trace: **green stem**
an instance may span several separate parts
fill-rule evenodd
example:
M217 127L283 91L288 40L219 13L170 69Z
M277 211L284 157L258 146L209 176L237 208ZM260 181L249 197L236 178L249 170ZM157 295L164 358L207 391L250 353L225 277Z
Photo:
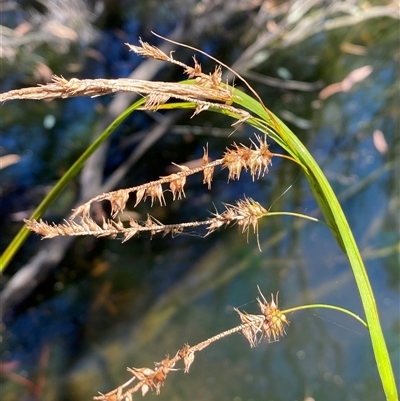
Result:
M311 216L293 212L268 212L268 213L264 215L270 217L270 216L285 215L297 217L309 220L323 224L327 225L326 224L326 223L316 218Z
M245 122L261 131L275 141L295 159L302 167L321 210L333 235L343 252L347 255L360 295L368 326L373 350L377 367L385 394L388 401L398 401L397 389L387 347L383 333L374 296L370 282L357 245L344 213L334 192L324 174L315 160L304 145L286 125L263 105L253 98L237 89L231 87L232 92L236 97L235 103L249 110L254 116ZM215 110L211 107L210 110L236 117L225 110ZM193 108L193 104L187 103L185 108ZM167 108L175 108L171 104Z
M285 314L286 314L301 310L307 309L320 308L333 309L349 315L357 320L362 324L368 329L368 325L367 324L364 320L354 313L344 308L338 306L326 304L312 304L308 305L304 305L291 308L284 310L280 311Z
M145 99L140 99L118 116L84 152L61 178L39 205L35 210L29 219L32 220L38 220L59 195L67 185L77 174L81 169L87 160L127 117L135 110L144 103ZM24 224L3 253L0 258L0 272L2 272L10 262L18 250L22 245L30 232Z
M293 158L298 159L303 167L311 188L322 212L336 240L343 251L347 256L354 275L361 299L367 322L377 367L386 397L388 401L397 401L398 397L396 385L387 347L383 333L375 300L371 285L356 242L340 204L333 190L324 174L315 160L307 149L291 130L278 118L257 101L239 90L232 88L233 93L239 97L238 104L246 108L263 119L268 129L264 131L274 139L278 137L278 142ZM259 128L261 123L257 122L254 126ZM275 131L275 135L271 135L271 129ZM253 118L249 122L253 126Z

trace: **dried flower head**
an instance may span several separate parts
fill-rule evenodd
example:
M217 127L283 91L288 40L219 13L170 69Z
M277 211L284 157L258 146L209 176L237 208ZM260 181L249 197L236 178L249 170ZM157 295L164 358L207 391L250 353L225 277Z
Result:
M262 299L258 298L257 299L259 305L263 315L265 316L265 319L262 330L263 332L263 336L269 341L276 341L282 336L286 333L284 326L289 324L289 322L285 315L279 310L278 305L278 292L276 298L276 303L275 303L273 294L271 294L271 301L269 304L266 300L260 289L258 288L260 294Z
M250 226L252 226L257 238L258 247L261 251L258 234L258 220L267 214L269 212L257 202L250 198L244 197L246 199L237 201L236 205L224 204L226 210L221 213L213 213L213 218L209 220L207 235L224 225L236 223L242 228L242 232L249 232Z
M228 148L224 154L223 159L223 168L228 168L229 171L228 180L239 180L242 169L246 171L249 169L254 181L255 177L258 179L266 173L271 162L273 154L268 149L269 146L266 141L266 136L263 140L260 136L256 136L258 143L257 145L253 140L249 147L242 144L239 145L235 143L233 145L233 149Z
M111 205L111 216L114 218L121 212L125 209L126 203L129 197L129 193L126 192L128 191L123 190L119 190L114 192L113 191L112 195L109 200Z
M144 397L150 390L154 390L158 395L170 371L180 370L173 368L178 361L183 360L184 368L184 372L188 373L195 357L195 353L228 336L241 331L249 342L251 347L256 347L264 337L269 341L276 340L285 333L284 325L290 324L284 314L280 312L273 296L271 303L268 303L259 288L261 299L257 298L262 314L258 315L249 314L242 312L235 308L240 317L242 324L215 335L193 346L185 344L171 360L168 356L160 362L155 363L155 369L145 368L127 368L134 375L128 381L106 394L94 397L94 400L101 401L131 401L134 393L141 392ZM135 381L135 385L130 384Z
M169 176L171 179L170 184L170 188L173 196L173 200L178 199L182 199L182 196L185 197L184 187L186 183L186 175L182 174L182 172L186 172L186 173L190 171L189 167L183 165L179 165L175 163L171 163L174 165L180 168L181 172L176 173Z
M265 319L260 315L255 315L249 314L245 312L242 312L236 308L233 309L238 313L241 320L244 325L242 332L245 337L249 342L249 343L252 348L257 346L262 338L259 334Z
M203 182L203 184L207 184L208 190L212 189L211 188L211 184L213 176L214 171L214 167L210 166L208 166L209 164L208 147L208 143L207 146L203 148L204 154L203 152L202 165L206 166L203 172L204 177Z
M162 185L160 184L156 185L154 185L146 189L145 195L147 198L147 196L151 197L151 206L153 206L153 203L156 198L158 199L161 206L166 205L166 204L163 193Z
M244 313L235 308L235 310L238 314L243 324L245 325L242 329L243 334L249 342L251 347L257 346L263 337L269 341L278 341L285 333L285 325L289 325L289 322L285 315L279 310L277 303L278 301L275 303L273 294L271 294L271 302L269 303L265 298L259 288L258 289L262 298L257 298L258 303L262 313L262 315L255 315Z
M194 352L188 344L187 345L186 343L182 349L178 351L177 356L181 359L183 359L184 364L185 368L184 371L185 373L189 373L189 371L190 367L194 360Z
M125 43L125 45L129 47L130 51L132 51L139 55L143 56L144 57L152 58L163 61L169 61L170 59L167 55L158 48L146 42L143 42L140 38L139 41L141 45L141 47L129 44L130 43Z

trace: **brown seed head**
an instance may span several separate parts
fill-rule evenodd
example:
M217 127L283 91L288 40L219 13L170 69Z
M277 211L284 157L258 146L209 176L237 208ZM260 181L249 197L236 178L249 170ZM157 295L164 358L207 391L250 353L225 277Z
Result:
M185 344L183 348L180 350L178 352L179 357L183 359L184 364L185 368L184 372L187 373L189 372L190 367L194 360L194 351L191 351L190 346L187 344Z
M178 174L173 174L170 176L177 176L175 177L177 178L170 182L170 189L172 193L173 197L173 200L178 199L182 199L182 196L185 197L184 187L186 183L186 176L181 176Z
M214 171L214 167L206 167L203 172L204 175L203 184L207 184L207 186L210 191L211 188L211 184L213 176ZM203 148L204 152L203 156L202 161L203 166L205 166L209 163L208 150L208 143L207 146Z
M202 75L202 70L201 66L197 61L197 60L194 55L193 57L194 63L194 67L186 66L184 71L188 76L189 79Z
M158 199L161 206L166 205L166 202L163 195L163 191L161 183L156 185L154 185L146 189L145 193L146 197L149 196L151 197L151 206L153 206L153 203L156 198Z
M263 140L258 134L256 137L259 143L258 145L252 141L252 143L255 147L255 150L253 150L248 162L248 166L254 181L255 177L258 179L266 173L268 172L268 167L272 162L272 154L269 150L269 146L266 141L266 135Z
M263 337L269 341L277 341L282 335L286 334L284 326L290 324L286 317L278 308L277 304L275 303L273 295L270 303L268 303L259 288L261 299L257 298L258 303L262 313L262 315L255 315L244 313L235 308L235 310L238 314L243 324L245 325L242 329L243 334L249 342L251 347L256 347Z
M139 55L164 61L169 61L170 59L167 55L158 48L149 44L150 43L144 42L140 39L139 41L141 45L141 47L129 44L130 43L125 43L129 48L132 51Z
M286 333L284 325L289 325L289 322L285 315L279 310L278 305L278 298L276 304L274 300L273 294L271 294L271 303L268 303L263 295L259 289L259 291L262 298L263 299L257 298L258 303L263 314L265 318L262 329L264 337L268 339L268 341L277 341L282 336Z

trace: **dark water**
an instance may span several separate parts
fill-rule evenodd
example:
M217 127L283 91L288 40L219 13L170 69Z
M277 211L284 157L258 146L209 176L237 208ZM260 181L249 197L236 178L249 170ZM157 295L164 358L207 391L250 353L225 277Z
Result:
M344 307L363 317L363 309L350 267L326 226L289 217L267 217L259 224L260 253L255 235L240 234L236 226L205 237L195 231L174 238L142 237L122 243L105 239L78 239L65 257L33 294L7 314L3 323L2 362L17 374L4 373L1 384L5 400L88 400L99 391L106 392L128 380L127 366L151 366L187 343L192 345L240 323L233 307L257 314L257 284L268 299L278 291L281 309L309 303L328 303ZM340 82L351 72L363 66L372 66L371 73L347 91L341 90L322 100L318 98L319 89L309 92L255 85L268 107L286 120L320 163L339 198L362 253L374 291L395 374L399 378L399 178L397 161L399 144L398 25L389 19L381 19L310 38L297 46L275 53L256 70L266 75L308 82L323 82L323 87ZM180 371L171 373L157 399L177 401L334 400L384 400L367 330L355 320L334 310L318 309L292 313L286 336L276 343L263 343L252 350L242 335L235 334L198 353L188 375ZM28 213L89 143L96 121L109 99L67 99L50 103L18 102L2 105L1 117L2 137L1 152L21 155L20 162L1 171L2 196L1 200L2 250L20 226L21 214ZM217 174L210 193L194 178L186 188L187 199L164 209L157 207L151 212L158 218L171 221L203 219L223 202L231 203L247 194L274 211L284 210L320 216L309 187L298 168L288 161L276 160L267 176L255 183L245 173L239 182L227 183L226 170ZM254 132L248 126L228 137L214 138L210 126L229 131L230 121L204 113L192 121L186 115L134 167L120 185L130 186L165 174L170 161L181 163L201 156L202 148L208 141L212 157L218 157L232 141L248 143ZM89 77L124 77L138 64L138 58L124 50L123 41L135 42L148 28L143 19L146 9L132 8L126 16L119 13L120 23L113 27L110 9L98 39L91 45L102 57L83 62L80 74ZM150 123L152 117L136 112L112 138L105 175L110 174L133 150L135 145L123 146L124 140ZM77 181L68 188L46 217L50 220L66 217L77 194ZM41 244L33 236L6 271L3 282L30 258ZM157 32L166 33L175 25L165 18L168 2L148 19L149 27L161 16L165 22ZM2 85L5 91L21 82L22 73L5 76ZM343 50L343 43L356 43L364 49L361 55ZM222 48L205 36L202 48L218 53ZM52 60L54 72L63 73L64 54ZM195 136L192 129L179 130L187 124L196 124L203 134ZM36 395L21 377L39 385ZM235 60L235 50L225 49L224 57ZM138 208L144 219L147 211L143 205Z

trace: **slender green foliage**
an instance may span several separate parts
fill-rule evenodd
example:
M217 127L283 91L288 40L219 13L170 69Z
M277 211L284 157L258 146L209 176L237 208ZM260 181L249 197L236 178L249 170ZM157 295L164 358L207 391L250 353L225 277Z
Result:
M40 219L48 208L55 200L72 179L78 174L88 159L115 130L132 112L140 107L144 103L144 99L140 99L118 116L100 135L85 151L67 171L47 195L31 215L30 219L35 220ZM10 262L24 242L30 232L27 226L24 225L19 231L0 257L0 272L2 272Z
M141 42L142 47L130 46L138 54L170 62L183 67L190 78L196 78L182 83L153 83L131 80L67 80L55 76L52 83L43 87L11 91L1 96L2 101L20 98L41 99L72 96L105 94L120 91L134 91L147 94L147 98L137 102L118 117L87 150L68 171L27 222L29 228L49 238L59 235L123 236L125 241L142 231L148 231L152 234L161 233L177 233L189 227L205 225L209 233L233 222L238 224L244 232L252 227L256 233L259 219L272 215L263 206L249 198L238 201L236 205L226 204L223 212L216 212L205 221L165 225L149 216L146 222L140 224L131 218L128 228L119 220L114 220L124 209L131 193L136 194L136 204L149 197L154 201L165 204L163 185L169 185L174 200L185 196L184 188L188 175L204 173L204 183L210 187L214 168L219 167L228 170L228 179L239 179L242 170L249 171L255 180L267 173L272 157L278 156L285 157L297 163L302 168L327 224L339 246L348 259L359 291L378 371L387 400L394 401L398 399L396 384L371 285L356 242L340 204L325 175L308 150L291 130L263 104L257 93L251 88L254 98L241 91L221 82L221 68L217 68L213 74L204 74L196 60L194 67L186 66L152 46ZM65 224L51 225L38 220L48 206L84 164L88 158L128 115L141 106L148 110L187 108L195 109L195 114L208 110L224 114L238 120L235 124L246 123L261 131L266 137L257 136L250 146L233 144L220 159L210 162L208 158L208 150L204 149L203 164L199 167L191 168L176 165L181 171L145 184L100 195L79 206ZM261 294L263 300L258 300L263 315L249 315L238 311L243 325L216 336L213 341L237 331L242 331L252 345L257 345L260 329L265 338L278 338L284 331L284 324L288 323L273 301L269 304ZM108 395L100 395L99 400L121 400L128 396L140 388L144 395L152 387L158 391L166 376L178 359L184 359L187 370L194 352L201 349L208 340L193 348L183 348L173 360L165 359L155 371L147 368L130 371L139 381L137 388L125 390L126 383ZM112 219L104 220L101 226L90 217L90 203L104 200L110 201ZM0 266L4 268L27 236L27 230L23 228L3 255ZM269 152L266 136L281 146L289 155L277 155ZM364 321L353 313L342 308L330 306L335 309L349 314L365 325ZM178 99L181 103L167 103L170 98Z
M273 130L276 134L273 139L278 139L279 144L295 159L302 165L311 189L336 240L348 259L354 275L364 309L376 362L386 396L388 401L394 401L398 399L397 390L389 355L383 334L372 288L356 242L340 204L326 177L315 160L298 138L276 115L271 119L272 112L268 112L256 101L242 92L234 90L235 94L240 98L239 104L265 120L267 127ZM265 133L272 137L270 130L264 129ZM250 119L249 124L256 126Z

